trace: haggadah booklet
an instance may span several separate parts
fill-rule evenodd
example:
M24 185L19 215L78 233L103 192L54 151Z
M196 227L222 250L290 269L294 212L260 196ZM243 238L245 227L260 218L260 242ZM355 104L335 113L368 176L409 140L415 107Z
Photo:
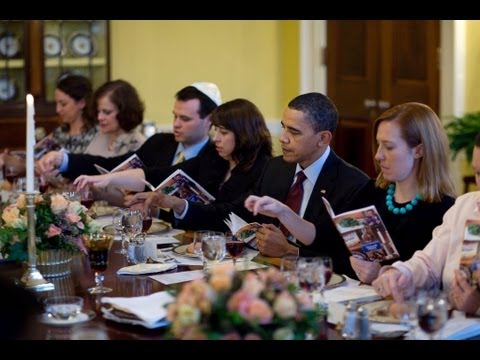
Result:
M183 171L178 169L174 172L155 188L152 184L145 180L144 183L153 191L161 190L164 194L178 197L185 200L197 203L209 204L216 199L204 188Z
M340 234L344 240L347 247L353 256L368 261L381 261L399 258L399 254L375 206L374 205L336 215L327 199L323 197L322 199L331 218Z
M466 220L464 234L464 238L462 246L460 261L460 271L465 278L469 281L470 285L476 288L479 286L480 272L480 220Z
M118 172L126 170L134 169L144 167L144 164L138 156L137 154L134 154L131 156L116 167L110 171L102 167L97 164L94 164L95 167L100 174L104 174Z

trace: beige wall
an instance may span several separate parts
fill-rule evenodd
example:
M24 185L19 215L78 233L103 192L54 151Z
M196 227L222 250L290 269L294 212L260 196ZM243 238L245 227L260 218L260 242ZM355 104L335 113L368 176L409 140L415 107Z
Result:
M479 84L480 78L480 20L468 20L467 23L466 48L466 68L465 91L465 112L480 111L480 88Z
M138 90L146 105L146 118L170 127L174 93L184 86L196 81L211 81L219 84L224 102L239 97L248 98L259 107L267 120L275 121L281 118L282 111L287 101L298 94L298 21L217 21L199 20L185 21L161 20L147 21L113 20L111 24L111 79L122 78L132 83Z

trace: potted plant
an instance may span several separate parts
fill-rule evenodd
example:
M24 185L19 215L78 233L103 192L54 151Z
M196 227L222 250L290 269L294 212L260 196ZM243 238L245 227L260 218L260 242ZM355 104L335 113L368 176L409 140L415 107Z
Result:
M472 154L476 136L480 131L480 112L470 112L472 113L467 113L460 117L454 117L452 121L445 126L450 143L450 148L452 151L452 156L454 160L460 151L465 151L468 162L471 162L472 158Z

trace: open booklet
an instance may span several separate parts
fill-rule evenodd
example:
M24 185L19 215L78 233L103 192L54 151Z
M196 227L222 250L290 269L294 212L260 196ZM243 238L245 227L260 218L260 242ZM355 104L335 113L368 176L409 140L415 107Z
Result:
M127 170L139 168L144 167L144 164L138 156L137 154L134 154L131 156L116 167L110 171L98 165L99 164L94 164L95 168L99 171L100 174L104 174L117 172Z
M146 185L153 191L162 190L163 193L167 195L172 195L191 202L208 204L216 200L206 189L205 189L198 183L180 169L178 169L174 172L161 183L156 188L147 181L143 180Z
M225 219L224 222L229 228L233 235L257 251L256 237L256 233L259 228L263 227L262 225L256 222L252 223L248 223L241 218L237 215L235 213L231 212L228 219Z
M399 254L375 206L374 205L336 215L327 199L323 198L326 208L340 234L343 238L347 247L353 256L368 261L380 261L398 258Z
M473 287L478 287L480 279L480 220L467 220L465 224L464 237L461 254L460 263L460 271Z

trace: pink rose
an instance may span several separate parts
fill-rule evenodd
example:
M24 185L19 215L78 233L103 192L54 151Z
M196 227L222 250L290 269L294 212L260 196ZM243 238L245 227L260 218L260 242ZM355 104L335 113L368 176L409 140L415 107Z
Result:
M62 232L62 230L58 227L51 223L46 233L45 234L50 238L61 234Z

